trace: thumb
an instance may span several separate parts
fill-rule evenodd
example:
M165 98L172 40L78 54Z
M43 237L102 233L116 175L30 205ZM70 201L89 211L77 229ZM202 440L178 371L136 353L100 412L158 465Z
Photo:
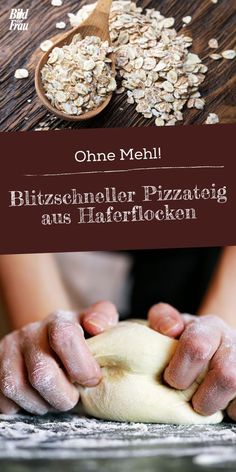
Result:
M92 335L96 335L101 333L114 326L118 323L118 314L115 305L108 301L101 301L92 305L81 314L80 319L81 324L86 332Z
M179 337L182 333L185 327L184 319L182 317L179 311L170 305L165 303L159 303L153 306L152 306L148 313L148 319L150 327L155 330L164 335L175 338Z

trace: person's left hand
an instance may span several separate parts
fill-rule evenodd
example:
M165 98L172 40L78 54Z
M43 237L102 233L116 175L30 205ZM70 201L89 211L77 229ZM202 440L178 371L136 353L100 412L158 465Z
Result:
M195 411L203 415L211 415L220 410L227 410L228 415L232 420L236 421L236 331L229 326L219 317L211 315L206 315L198 317L180 313L170 305L160 303L155 305L149 310L148 317L150 327L164 335L175 338L179 338L179 342L174 355L164 373L164 380L172 387L181 390L187 389L197 378L202 371L208 367L207 374L192 398L192 404Z

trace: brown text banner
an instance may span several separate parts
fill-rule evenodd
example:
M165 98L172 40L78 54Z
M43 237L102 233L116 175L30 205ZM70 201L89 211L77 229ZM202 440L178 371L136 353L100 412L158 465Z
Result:
M236 206L236 165L233 146L236 125L190 126L158 128L102 129L72 131L1 133L1 199L1 226L0 253L19 253L71 251L139 249L173 247L222 246L236 244L236 231L234 221Z

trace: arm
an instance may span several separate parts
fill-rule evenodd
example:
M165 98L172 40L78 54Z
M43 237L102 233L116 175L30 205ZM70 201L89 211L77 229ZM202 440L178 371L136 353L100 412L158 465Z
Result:
M199 310L199 315L214 314L218 316L234 328L236 328L236 245L231 247L226 247L223 252L212 280L204 299Z
M3 299L5 303L12 328L17 329L31 322L43 320L49 314L58 309L68 310L71 308L69 300L52 254L31 254L29 255L6 255L0 256L0 282Z

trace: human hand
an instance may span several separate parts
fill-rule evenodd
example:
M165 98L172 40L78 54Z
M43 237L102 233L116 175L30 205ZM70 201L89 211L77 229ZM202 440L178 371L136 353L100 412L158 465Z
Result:
M220 410L227 410L228 415L232 420L236 421L236 331L226 324L221 318L211 315L197 317L189 315L181 314L171 306L166 304L161 303L153 306L149 311L148 316L149 323L152 328L162 334L175 338L179 338L179 342L174 355L164 373L164 380L172 387L181 390L187 389L197 378L202 371L208 367L207 373L203 381L193 396L192 403L194 410L203 415L211 415Z
M100 302L93 305L80 315L72 312L57 312L51 315L41 322L31 323L20 329L4 337L0 342L0 413L13 414L22 408L30 413L42 415L53 409L64 411L72 409L77 403L79 399L79 392L74 384L92 387L98 384L101 378L101 369L90 352L84 337L83 328L91 335L97 334L116 324L118 317L115 306L108 302Z

